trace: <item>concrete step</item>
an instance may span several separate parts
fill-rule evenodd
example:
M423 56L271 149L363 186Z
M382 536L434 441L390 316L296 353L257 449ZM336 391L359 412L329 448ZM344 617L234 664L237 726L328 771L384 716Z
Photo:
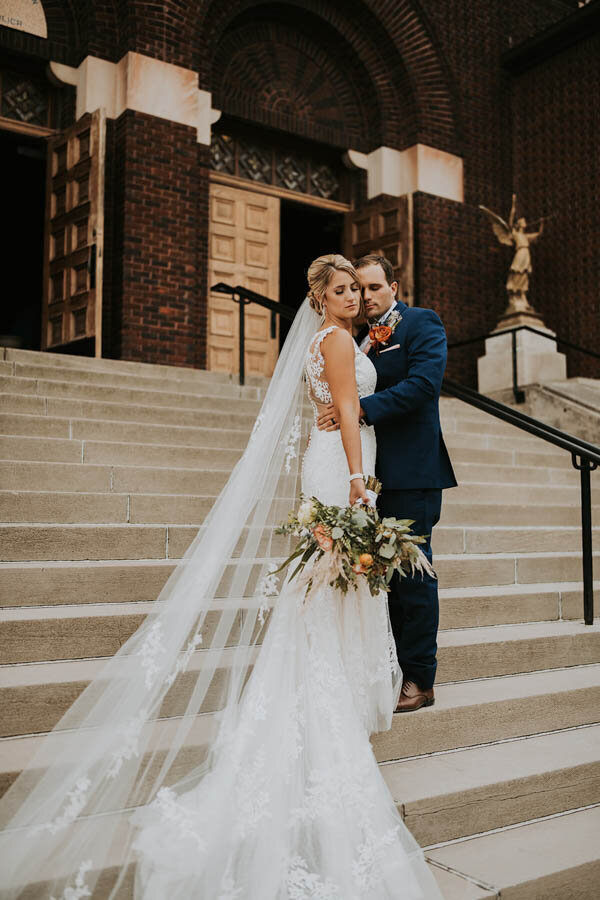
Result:
M543 465L545 466L531 466L511 464L501 465L493 462L489 463L461 462L453 451L453 466L457 481L461 484L473 482L486 483L522 483L528 485L545 484L574 485L579 487L580 479L580 473L573 467Z
M113 422L141 422L155 424L184 426L198 428L226 428L243 429L249 433L256 419L256 412L239 412L229 408L233 402L227 404L226 414L220 409L218 400L212 403L204 410L164 406L135 405L131 403L108 402L12 394L0 394L0 409L4 414L17 413L54 417L65 417L81 419L106 420Z
M195 525L83 524L40 524L0 523L0 561L51 560L181 558L200 531ZM581 530L579 526L517 528L509 526L465 528L457 526L438 526L435 531L433 545L436 557L448 554L550 552L578 552L581 548ZM258 555L285 556L292 552L294 541L288 537L277 535L274 527L262 531ZM247 534L244 529L233 556L243 554ZM600 538L600 527L593 532L596 539ZM97 467L89 466L93 473Z
M196 460L187 466L145 466L133 459L123 466L93 464L88 458L84 464L81 459L68 463L52 461L0 459L0 490L22 490L55 491L74 490L132 492L184 493L188 494L213 493L220 489L228 479L232 466L225 467L225 461L232 462L237 454L225 451L205 453L210 465L206 466ZM481 494L488 495L488 485L496 485L492 479L501 480L503 470L499 467L464 464L465 472L461 479L463 487L470 482L480 486ZM577 472L559 469L545 469L544 474L555 473L560 489L566 486L579 490ZM517 474L524 473L523 482L535 475L536 470L523 467ZM546 493L549 499L555 497L554 484L548 486ZM559 489L556 501L564 501L563 491ZM525 489L536 485L524 482ZM511 469L513 479L517 470Z
M551 505L525 504L515 502L501 503L447 502L454 489L444 492L440 522L433 534L435 539L438 527L445 526L517 527L522 528L538 526L542 523L547 526L576 526L581 524L581 512L579 503L561 504L557 502ZM593 506L594 522L598 522L598 504ZM596 499L592 494L592 502Z
M70 438L77 440L90 440L181 445L233 449L245 449L251 429L229 429L206 427L186 427L175 424L169 425L164 424L158 425L125 421L101 420L34 415L14 413L0 413L0 430L5 434L43 437Z
M496 896L472 881L437 865L432 865L431 869L445 900L485 900ZM121 817L117 814L112 814L108 824L114 837L109 858L96 883L94 895L98 900L111 894L122 861L119 852L121 847L128 843L124 838L121 842L118 836L123 825ZM26 893L29 900L42 900L48 896L52 879L65 879L67 885L75 883L74 873L68 873L61 870L56 859L50 859L46 863L40 880L33 886L29 886ZM133 866L129 866L127 873L114 896L116 900L130 900L133 895ZM152 742L155 749L154 766L164 758L170 735L169 728L163 728L163 732ZM34 748L35 737L18 740L20 756L14 760L20 764L24 754L29 755ZM65 829L65 841L77 842L78 838L77 834L78 824L74 823ZM55 750L63 759L67 758L69 750L68 741L58 741ZM7 780L0 775L0 790L5 788ZM107 818L103 818L101 826L107 828ZM160 724L170 726L169 721ZM13 746L9 751L15 751Z
M437 684L600 662L600 625L587 626L574 622L547 622L441 631L438 636L438 659ZM145 604L125 602L100 605L62 606L6 609L2 611L2 646L0 650L0 665L4 666L62 660L60 667L67 681L72 681L74 676L67 678L71 660L112 656L140 625L146 614L156 608L151 602ZM21 721L26 707L27 698L19 692L13 704L5 694L2 705L7 716L11 707L17 721ZM56 683L56 676L42 672L42 686L34 684L37 693L51 682ZM82 667L74 666L78 682L83 681ZM50 712L50 699L46 695L43 707ZM24 677L31 678L31 667L24 667ZM58 714L48 729L59 719ZM207 633L205 643L211 638Z
M440 629L446 629L560 620L583 620L583 597L582 584L574 582L535 583L479 587L440 588ZM594 583L595 609L600 611L600 580Z
M103 375L134 376L142 376L156 381L175 380L185 380L197 383L222 383L238 386L238 376L187 367L181 367L159 364L89 357L27 350L5 347L0 347L0 359L13 365L12 374L19 375L18 365L31 365L67 371L78 376L83 372L98 373ZM249 386L260 387L267 385L269 380L263 376L248 376L246 380ZM3 374L11 374L6 369Z
M0 394L7 396L27 396L42 399L67 399L124 404L145 405L151 407L172 406L177 408L194 410L213 409L225 403L235 411L258 415L261 403L258 396L248 398L242 395L240 389L232 386L209 382L205 385L193 385L194 390L187 392L182 389L191 386L188 382L174 384L180 390L169 390L170 383L136 387L120 383L106 383L102 381L95 383L79 382L72 379L58 380L59 376L49 369L47 377L21 377L0 375Z
M153 559L132 560L129 554L123 561L107 560L8 562L0 565L0 606L29 606L118 602L127 601L154 601L175 563L159 554L175 551L179 542L188 540L188 529L170 526L166 529L157 526L149 528L152 533L145 538L146 546L154 542L157 556ZM440 622L443 629L564 619L581 620L583 607L581 580L546 582L542 580L524 583L446 586L440 571ZM140 540L139 529L132 539L128 536L128 526L117 526L123 529L122 539L131 549L135 540ZM76 528L73 537L74 544L81 540L89 548L85 534ZM596 610L600 609L600 582L595 583Z
M183 486L182 493L146 493L143 489L144 485L135 483L135 477L125 472L123 488L128 492L104 491L39 491L34 490L0 491L0 522L57 522L70 523L111 522L193 524L200 525L216 499L214 484L220 480L216 473L209 493L192 493ZM445 526L457 525L476 526L481 525L526 527L538 524L575 526L581 518L578 505L569 506L565 494L555 504L542 503L543 496L536 494L538 502L531 501L526 507L516 507L512 492L507 498L505 507L500 499L495 503L476 502L477 492L468 490L472 486L463 486L462 502L450 502L451 491L446 492L441 523ZM273 507L274 521L282 521L297 503L292 494L275 499ZM598 505L593 507L594 516L598 517ZM203 477L208 477L214 473L208 472ZM551 500L547 491L546 500Z
M497 625L440 631L438 635L438 668L436 678L437 684L477 678L537 671L600 662L600 618L596 624L589 626L577 622L547 622L507 625Z
M241 449L233 450L217 447L203 447L103 441L97 441L5 435L0 437L0 459L19 461L86 463L94 464L152 466L160 467L212 469L217 468L231 469L243 454Z
M600 703L600 664L576 666L572 668L440 685L436 689L436 705L412 714L394 714L391 731L373 736L372 743L378 762L389 762L436 752L496 743L509 738L554 732L589 724L598 724ZM48 683L47 695L58 698L61 689L57 685L70 685L71 698L82 690L90 676L98 672L102 664L99 659L69 663L71 678L64 680L65 663L13 667L4 673L4 686L8 696L13 690L15 701L19 690L23 698L36 684ZM32 737L4 739L0 759L0 785L9 783L39 746L39 739ZM213 715L199 717L197 730L190 732L190 764L195 764L202 756L202 747L214 724ZM68 754L68 735L58 733L44 750L50 760L58 748L62 758ZM39 729L51 720L48 710L41 704L35 707ZM158 734L167 734L176 723L167 716L156 730ZM171 715L180 715L181 705L176 690L172 695ZM68 705L69 698L64 696L61 703Z
M164 407L173 407L173 415L177 414L185 422L187 417L192 424L194 411L214 412L226 399L228 411L256 416L260 408L260 400L241 397L226 397L212 393L212 384L207 383L204 393L137 388L114 384L91 384L70 380L56 380L52 378L9 377L0 375L0 407L5 411L59 415L76 415L80 417L124 419L124 412L121 407L132 407L131 417L139 420L141 413L134 407L143 406L148 416L158 422L170 411ZM446 433L513 436L514 427L484 415L471 415L468 409L458 416L442 412L441 423ZM106 407L110 412L95 412ZM310 407L306 404L306 413L310 415ZM117 414L110 413L113 407ZM183 387L191 387L186 383Z
M146 492L174 494L216 494L229 479L230 469L179 468L105 465L48 462L0 460L0 490L25 491L63 491L131 493Z
M508 900L597 900L600 881L600 862L598 852L598 834L600 830L600 805L586 809L581 809L562 815L462 841L427 851L426 855L430 862L457 872L481 885L486 885L492 896Z
M28 412L18 405L19 411L0 411L0 424L3 434L57 437L87 438L118 441L127 440L146 443L180 444L231 447L228 438L232 428L222 428L222 418L216 422L214 413L174 412L173 417L177 420L173 425L149 424L157 417L172 412L161 407L148 408L122 404L91 404L84 407L84 401L65 401L58 402L72 405L61 414L53 401L48 401L49 411L43 414L39 409ZM534 453L553 466L562 466L569 455L557 453L553 446L530 436L523 437L523 432L516 432L515 436L506 438L474 433L449 435L446 442L451 453L456 449L503 450L511 452ZM244 439L235 446L245 447L254 418L242 415L235 417L235 434ZM190 426L176 423L189 415L195 416L199 424ZM202 435L209 432L222 435L222 440L202 440ZM135 410L139 410L140 425L131 425ZM28 399L38 406L42 398L32 397Z
M176 467L231 467L241 457L242 449L232 451L217 446L209 448L182 445L82 440L15 435L1 435L0 440L0 458L7 460L24 460L55 462L79 462ZM514 474L513 481L518 481L567 483L579 477L567 457L544 455L543 461L538 465L539 459L531 466L527 461L515 462L514 457L523 455L508 451L482 450L465 447L452 450L452 460L460 481L468 480L481 469L487 476L495 474L489 470L502 466ZM475 480L495 480L480 476Z
M500 503L515 504L519 503L534 504L540 507L555 505L580 505L580 490L578 485L567 484L539 485L535 484L470 482L461 484L444 493L444 501L446 505L457 503L463 504L468 503Z
M383 764L381 771L409 829L422 846L444 842L594 803L600 803L600 724L575 729L502 742L495 744Z
M41 590L50 598L64 597L63 601L49 598L45 603L105 602L107 596L119 601L126 598L134 601L155 599L166 579L176 564L173 560L159 557L152 559L57 561L27 561L5 562L0 565L0 605L38 605ZM509 587L518 596L526 588L543 591L554 583L562 583L563 596L570 584L571 597L562 603L570 604L574 613L567 617L581 617L579 598L581 589L582 569L579 553L552 554L445 555L436 557L436 566L440 588L454 590L455 615L468 616L473 607L469 591L476 597L495 587L503 597ZM235 560L225 570L223 583L227 584L236 566L246 562ZM162 545L162 537L159 531L154 539ZM492 606L488 603L486 615L492 615ZM514 602L509 614L514 616ZM598 553L594 558L598 566ZM8 603L2 598L12 598Z
M98 603L130 601L135 602L154 601L175 565L174 561L158 558L154 560L25 562L3 563L0 567L0 606L27 606ZM543 619L582 619L582 591L581 578L562 582L547 582L540 578L531 582L482 585L463 584L458 586L446 583L440 571L441 616L444 628L532 621ZM600 609L600 581L595 584L596 610Z
M551 443L529 435L525 432L513 426L506 426L511 428L512 434L506 436L499 434L488 434L482 427L481 432L458 433L444 432L444 439L451 456L453 450L460 448L483 449L491 449L497 451L511 451L517 453L534 454L546 461L550 455L554 459L566 459L569 465L571 464L570 454L561 450ZM557 465L553 460L552 465Z
M546 671L436 685L434 706L419 710L417 714L395 713L390 731L375 735L372 741L377 758L381 762L481 744L486 744L509 738L560 730L586 724L597 724L600 720L600 665L594 664Z

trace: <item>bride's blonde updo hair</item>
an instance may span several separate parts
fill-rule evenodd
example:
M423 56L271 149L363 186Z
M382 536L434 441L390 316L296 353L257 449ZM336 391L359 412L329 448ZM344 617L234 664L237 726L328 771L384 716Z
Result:
M343 271L349 274L354 280L358 281L358 275L352 263L341 254L332 253L318 257L310 265L307 272L307 276L309 287L308 295L311 308L320 315L324 313L323 302L325 293L331 279L336 271Z

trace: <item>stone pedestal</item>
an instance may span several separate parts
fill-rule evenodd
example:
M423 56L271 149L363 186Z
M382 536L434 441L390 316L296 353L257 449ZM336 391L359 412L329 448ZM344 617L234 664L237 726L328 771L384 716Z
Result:
M516 331L517 365L517 382L519 387L537 383L566 380L566 354L558 352L556 343L551 339L555 334L543 324L542 320L536 315L518 313L509 317L503 317L497 327L485 341L485 355L478 359L478 390L485 394L512 388L513 382L512 331L520 325L528 325L546 333L547 337L524 330Z

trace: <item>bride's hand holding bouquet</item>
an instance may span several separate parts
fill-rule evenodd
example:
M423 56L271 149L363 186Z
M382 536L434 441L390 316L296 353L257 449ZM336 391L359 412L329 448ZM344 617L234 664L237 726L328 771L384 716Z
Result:
M290 580L301 573L314 556L314 562L307 572L307 595L321 569L327 573L328 583L346 593L351 584L356 589L361 577L365 578L373 597L383 590L387 592L395 571L402 577L417 572L435 577L435 572L419 545L426 542L426 537L413 534L410 527L415 520L388 517L381 519L374 504L382 485L375 478L371 476L366 480L358 479L365 490L357 493L361 503L345 507L327 506L314 497L302 498L298 510L290 512L287 522L276 528L277 533L296 536L299 540L293 552L273 574L286 568L294 561L298 561L290 576Z

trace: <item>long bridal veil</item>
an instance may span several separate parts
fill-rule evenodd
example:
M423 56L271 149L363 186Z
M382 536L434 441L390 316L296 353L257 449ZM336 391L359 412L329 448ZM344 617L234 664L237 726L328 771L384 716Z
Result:
M275 578L269 573L273 560L288 555L288 539L274 534L274 526L284 518L299 493L299 464L304 394L302 378L306 349L321 320L305 301L293 322L246 449L187 552L175 566L143 624L107 663L99 659L96 674L50 733L10 742L19 773L0 802L0 840L1 898L63 898L129 896L135 856L136 825L131 821L137 810L155 798L161 789L186 780L195 785L212 767L219 736L227 731L259 648L276 594Z

